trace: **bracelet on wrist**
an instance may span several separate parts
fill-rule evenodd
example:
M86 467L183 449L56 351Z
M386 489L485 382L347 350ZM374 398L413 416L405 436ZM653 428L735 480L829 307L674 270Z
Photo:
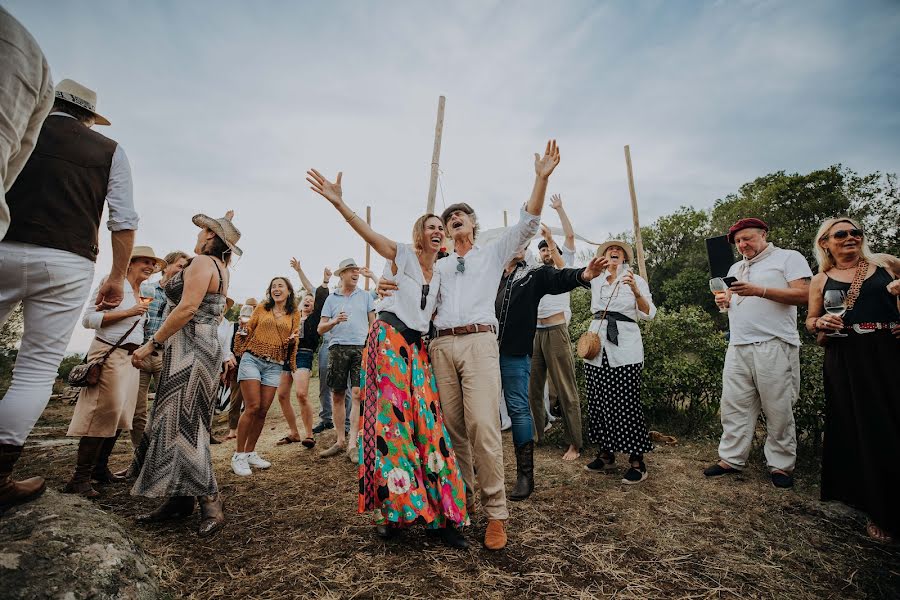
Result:
M345 219L348 224L356 218L358 218L358 216L354 211L351 216L346 218Z

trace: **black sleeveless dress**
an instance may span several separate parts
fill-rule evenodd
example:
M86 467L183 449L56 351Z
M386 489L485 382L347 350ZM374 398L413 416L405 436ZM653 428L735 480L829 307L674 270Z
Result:
M822 467L821 500L838 500L864 511L875 524L894 535L900 534L900 432L900 392L894 376L900 367L900 341L888 329L860 333L850 330L847 338L828 338L823 369L826 404L826 415ZM873 275L864 281L853 309L844 314L843 320L846 325L870 322L890 323L900 321L896 297L887 292L886 287L893 279L884 268L878 267ZM848 290L851 285L828 278L823 289Z
M213 468L209 445L210 426L215 404L214 394L217 388L221 367L222 348L217 333L218 325L225 310L226 298L222 292L223 284L221 269L219 273L218 292L206 294L191 320L167 340L158 387L147 428L136 453L129 473L137 477L131 494L150 497L215 495L218 490ZM178 273L164 285L170 311L180 302L184 287L182 273Z

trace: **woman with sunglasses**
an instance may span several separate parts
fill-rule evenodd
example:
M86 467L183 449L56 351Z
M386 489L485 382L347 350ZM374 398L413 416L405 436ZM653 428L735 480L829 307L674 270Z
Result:
M893 377L900 362L900 316L897 297L900 292L900 260L890 255L871 253L860 225L848 217L825 220L817 234L814 249L819 268L811 283L807 329L826 343L823 373L826 405L821 491L822 500L838 500L861 510L868 515L867 534L877 542L890 543L900 532L900 493L896 484L900 477L900 406ZM825 294L843 297L845 311L842 315L825 313Z
M469 545L458 528L468 523L463 479L442 416L435 378L421 337L427 333L436 302L440 281L434 264L445 237L441 219L433 214L422 215L413 225L413 244L400 244L374 231L342 201L341 172L333 184L313 168L306 174L312 189L330 202L357 233L388 261L384 274L397 281L398 290L381 301L379 313L370 330L363 353L362 398L359 513L372 512L379 536L390 537L398 530L419 522L438 535L449 546L462 549Z

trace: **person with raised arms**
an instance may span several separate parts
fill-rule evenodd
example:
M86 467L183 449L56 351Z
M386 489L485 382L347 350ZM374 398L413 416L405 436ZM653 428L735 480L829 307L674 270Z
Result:
M310 170L308 179L314 190L331 202L356 232L377 252L387 260L383 275L397 282L398 292L381 300L378 314L369 332L363 354L361 439L359 455L359 513L372 513L379 535L390 537L400 528L421 522L451 547L463 549L469 545L458 529L468 523L464 484L449 435L444 426L436 382L422 336L427 333L439 291L441 279L435 268L436 259L445 239L443 223L435 214L425 214L417 219L412 229L412 244L399 243L376 232L342 201L341 172L333 184L315 170Z

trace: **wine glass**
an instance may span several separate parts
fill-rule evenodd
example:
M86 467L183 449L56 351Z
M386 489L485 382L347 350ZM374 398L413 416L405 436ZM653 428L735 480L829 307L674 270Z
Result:
M151 282L146 280L140 284L139 291L140 303L147 305L154 299L157 285L156 282Z
M831 315L842 317L846 311L846 293L842 290L825 290L823 301L825 312ZM847 334L838 331L827 333L827 337L847 337Z
M721 277L717 277L709 280L709 286L711 291L716 299L726 294L728 289L727 285ZM719 307L719 313L728 313L728 306Z
M252 305L244 304L239 313L239 320L240 324L239 328L236 333L239 335L247 335L248 333L246 326L250 319L252 315L254 308Z

